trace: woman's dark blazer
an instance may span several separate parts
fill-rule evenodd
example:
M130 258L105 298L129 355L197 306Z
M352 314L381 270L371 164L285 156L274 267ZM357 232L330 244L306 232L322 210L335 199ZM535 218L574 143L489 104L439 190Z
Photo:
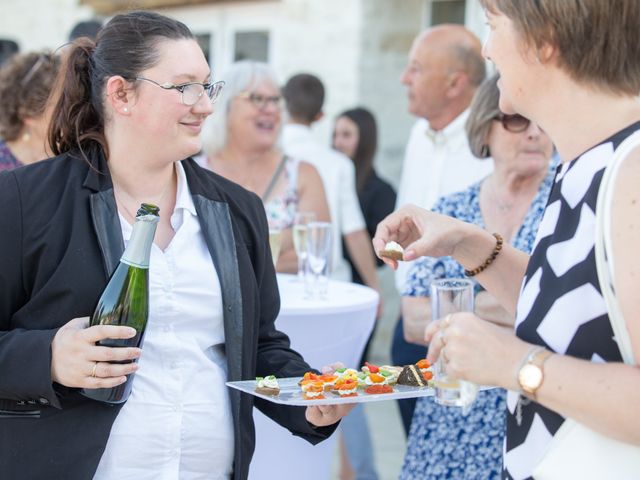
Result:
M111 427L120 407L103 404L81 396L77 391L51 382L51 342L58 329L74 317L90 316L98 299L121 255L124 247L108 165L99 154L91 166L74 155L64 154L55 158L0 174L0 477L14 480L51 478L86 480L92 478L105 447ZM273 327L280 305L276 279L268 245L268 227L262 204L258 197L235 184L198 166L192 159L182 162L203 233L220 280L224 313L225 345L229 380L242 380L270 374L283 377L300 375L310 368L290 347L288 338ZM234 479L246 479L255 442L252 414L253 397L229 389L235 433ZM305 420L303 407L287 407L256 400L259 409L295 434L314 444L327 437L336 427L314 428Z

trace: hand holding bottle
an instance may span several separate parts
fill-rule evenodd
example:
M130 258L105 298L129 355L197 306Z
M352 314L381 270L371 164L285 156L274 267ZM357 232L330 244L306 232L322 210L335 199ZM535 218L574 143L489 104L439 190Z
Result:
M142 349L134 347L109 347L99 346L95 343L105 339L129 339L136 335L135 329L129 327L108 325L98 325L87 328L90 317L74 318L59 329L54 338L51 347L52 351L51 370L52 380L64 386L78 388L110 388L124 383L127 379L126 375L133 373L138 369L137 363L114 364L108 362L121 361L129 361L139 358Z

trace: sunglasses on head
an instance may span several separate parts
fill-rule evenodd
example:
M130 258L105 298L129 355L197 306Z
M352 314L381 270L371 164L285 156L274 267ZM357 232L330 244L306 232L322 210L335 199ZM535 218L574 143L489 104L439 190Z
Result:
M503 128L512 133L519 133L523 132L527 130L531 122L529 119L518 114L508 115L509 114L498 113L494 118L494 120L501 121Z

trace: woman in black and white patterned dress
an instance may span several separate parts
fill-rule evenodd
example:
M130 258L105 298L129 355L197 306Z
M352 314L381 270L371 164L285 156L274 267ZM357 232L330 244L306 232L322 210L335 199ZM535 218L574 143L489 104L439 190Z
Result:
M623 364L602 296L595 263L595 207L602 174L618 145L640 127L640 43L636 39L640 16L640 3L636 0L483 0L490 31L483 54L494 63L500 74L500 109L507 113L519 113L537 123L554 141L562 160L530 257L506 245L500 250L495 236L476 227L411 206L402 208L379 225L373 245L378 252L392 239L404 246L405 261L423 255L436 256L451 255L515 316L515 333L465 312L432 323L427 329L426 340L431 343L429 359L443 358L449 374L481 384L493 384L509 390L503 478L530 479L556 433L568 416L599 433L632 445L640 445L640 368ZM616 294L636 358L640 358L640 296L635 292L640 281L640 188L640 148L629 153L616 178L611 227Z

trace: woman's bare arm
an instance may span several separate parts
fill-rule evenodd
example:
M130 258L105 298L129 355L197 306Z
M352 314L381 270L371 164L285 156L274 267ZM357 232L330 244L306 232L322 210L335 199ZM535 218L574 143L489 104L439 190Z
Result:
M404 247L404 260L412 260L421 256L452 256L466 269L474 269L484 262L493 251L497 241L492 234L474 225L443 215L428 211L413 205L407 205L388 216L378 227L373 241L375 250L378 255L388 241L395 241ZM528 262L528 255L510 246L505 244L497 258L486 270L475 277L478 282L497 299L510 315L514 315L521 284ZM396 269L397 261L381 257L388 264Z

